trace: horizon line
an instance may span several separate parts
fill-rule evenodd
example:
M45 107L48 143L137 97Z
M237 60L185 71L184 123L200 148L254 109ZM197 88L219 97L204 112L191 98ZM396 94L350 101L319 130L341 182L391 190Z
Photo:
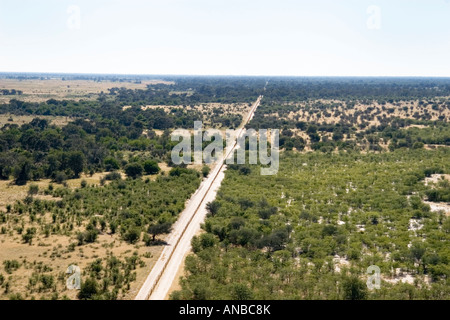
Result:
M129 76L152 77L255 77L253 78L262 77L272 77L287 78L291 77L302 78L425 78L446 79L450 79L450 76L432 76L416 75L418 76L410 75L288 75L284 74L274 75L260 75L238 74L165 74L127 73L98 73L94 72L90 73L84 72L50 72L46 71L42 72L28 71L0 71L0 75L11 74L22 74L45 75L84 75L107 76Z

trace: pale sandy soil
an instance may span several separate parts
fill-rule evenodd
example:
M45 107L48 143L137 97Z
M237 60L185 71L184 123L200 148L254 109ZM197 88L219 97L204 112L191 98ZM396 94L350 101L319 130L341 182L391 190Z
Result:
M444 179L448 181L450 181L450 174L433 174L429 177L426 177L424 181L425 181L424 185L429 185L430 183L434 184L439 182L439 181Z
M18 186L14 184L12 180L0 180L0 210L4 210L7 204L14 204L18 200L22 200L27 196L30 185L36 185L39 187L39 191L42 192L48 188L49 184L53 184L56 189L61 185L54 183L49 179L43 179L39 181L30 181L25 185ZM84 174L81 174L80 178L76 179L70 179L66 181L68 188L75 189L80 187L83 180L87 182L88 185L100 185L100 181L107 173L96 173L92 176ZM122 177L125 178L125 174L121 172ZM106 181L105 184L110 183L110 181ZM42 194L37 197L44 197Z
M442 202L436 202L424 201L424 203L429 205L431 209L431 211L436 212L443 211L446 215L450 216L450 203ZM445 180L450 181L450 174L434 174L429 177L425 177L424 184L427 185L427 186L431 184L432 186L439 183L439 181Z
M46 119L50 124L55 126L62 127L75 120L75 119L70 117L56 116L46 116L38 115L40 116L30 115L25 115L21 116L6 114L0 114L0 128L7 124L16 124L20 126L24 124L29 123L35 118Z
M53 275L56 279L62 273L64 274L69 265L73 264L79 266L82 272L82 280L85 275L83 273L87 266L98 258L105 258L111 253L122 260L137 251L141 260L145 262L144 268L137 267L136 272L136 280L130 285L130 291L123 294L119 292L119 299L133 299L146 277L149 271L162 250L162 246L148 247L143 246L138 247L126 243L120 240L118 235L111 236L106 234L101 234L96 243L79 247L75 247L75 251L71 252L67 251L68 245L77 241L66 236L56 235L52 235L46 239L42 234L33 240L33 244L31 245L21 243L19 236L11 237L8 235L0 235L0 273L7 277L11 276L10 282L11 286L10 293L20 293L24 298L29 299L33 296L38 299L42 296L50 296L51 292L34 293L28 296L29 291L26 287L29 279L34 270L30 267L26 268L23 264L24 259L29 263L40 262L51 267L52 271L44 273ZM17 260L23 265L11 275L7 275L2 263L6 260ZM67 290L63 282L58 282L57 288L60 296L66 295L72 299L76 299L77 290ZM9 298L0 289L0 300ZM143 255L147 253L151 254L149 258ZM64 279L69 278L66 275Z
M108 93L108 89L116 87L124 87L130 89L145 89L148 84L155 84L162 83L171 84L171 82L167 82L160 80L153 80L143 81L139 84L131 82L118 82L106 81L98 82L91 80L70 80L62 81L61 79L41 80L28 80L6 79L0 79L0 89L14 89L23 91L23 95L8 95L6 96L0 95L0 103L7 103L11 99L15 99L33 102L44 102L50 99L68 99L72 100L89 99L96 99L101 92Z
M47 238L39 231L31 246L22 242L22 236L15 231L5 234L0 234L0 273L9 279L11 291L7 295L0 289L0 299L8 299L9 294L19 293L26 299L34 298L39 299L43 296L50 297L52 292L37 292L30 294L27 288L29 278L34 271L31 263L40 262L50 267L52 271L44 273L54 275L55 280L65 272L69 265L74 264L80 267L82 271L97 258L106 258L108 254L112 254L123 260L136 252L145 263L145 267L136 269L136 280L131 284L129 292L119 292L119 299L133 299L142 285L156 260L160 256L163 246L150 247L131 245L121 240L119 235L100 234L96 243L78 247L77 245L72 253L67 250L69 244L77 242L74 235L70 236L60 235L51 235ZM22 200L27 196L30 184L36 184L39 188L39 194L33 197L44 200L62 200L42 193L52 181L46 179L41 181L31 182L23 186L16 186L10 181L0 181L0 210L4 211L7 204L13 204L18 200ZM88 185L100 185L100 179L108 173L97 173L92 176L82 174L80 178L67 181L68 188L79 188L82 180L87 181ZM7 275L2 264L7 260L17 260L23 265L11 275ZM57 290L60 297L65 295L72 299L76 298L77 290L67 290L63 282L58 280ZM48 213L41 217L43 223L51 223L52 216ZM24 228L35 227L27 217L24 221ZM163 171L167 172L171 169L164 164L159 164ZM156 175L143 177L147 178L156 179ZM53 184L55 188L59 188L59 184ZM126 176L121 171L122 177ZM75 230L81 229L84 225Z

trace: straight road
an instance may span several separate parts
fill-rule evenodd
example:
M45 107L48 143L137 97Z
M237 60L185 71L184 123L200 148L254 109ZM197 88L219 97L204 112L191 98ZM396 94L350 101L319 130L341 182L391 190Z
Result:
M206 216L206 204L214 200L218 190L225 175L226 166L224 161L219 161L206 179L202 183L190 200L177 221L173 226L173 230L166 239L167 244L136 297L135 300L164 300L166 297L175 279L177 272L184 262L184 257L191 251L191 241L195 234L199 233L201 223L203 223ZM254 113L259 105L263 96L261 95L253 105L237 132L232 145L227 147L225 154L224 160L232 155L237 146L237 140L244 132L245 125L253 118Z

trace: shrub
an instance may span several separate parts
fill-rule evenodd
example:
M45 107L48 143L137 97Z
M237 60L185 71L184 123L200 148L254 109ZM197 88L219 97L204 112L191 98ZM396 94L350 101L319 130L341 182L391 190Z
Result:
M78 294L78 299L83 300L90 300L94 298L99 292L98 285L95 279L91 278L90 278L81 284L81 288L79 293Z
M125 168L125 172L128 177L135 179L141 176L143 172L143 168L141 164L137 163L129 163Z
M148 174L153 175L159 173L161 169L160 168L157 162L153 160L146 160L148 161L144 162L144 171Z
M137 242L140 239L141 231L138 227L130 227L125 233L123 237L125 241L126 241L131 244L133 244Z
M105 177L106 180L112 181L117 180L121 180L122 178L121 174L119 172L113 171L115 172L108 173Z

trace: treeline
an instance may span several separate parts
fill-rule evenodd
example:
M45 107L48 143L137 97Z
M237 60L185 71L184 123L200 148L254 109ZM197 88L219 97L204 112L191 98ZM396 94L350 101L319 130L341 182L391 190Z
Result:
M187 77L173 79L177 84L169 85L161 84L151 85L145 90L140 89L134 90L122 88L113 88L109 90L109 95L114 96L116 100L124 104L139 105L194 105L200 103L209 103L213 102L222 103L254 102L263 91L265 80L261 78L207 77Z
M128 128L115 122L105 121L94 122L82 120L77 120L61 128L50 125L47 120L37 118L27 124L21 126L8 124L3 127L0 132L0 179L8 179L13 176L17 184L23 184L30 180L38 180L44 178L49 178L62 183L65 179L77 177L83 172L90 173L126 169L130 163L136 163L144 169L147 161L157 162L168 161L167 155L176 142L171 142L169 132L159 136L152 131L148 131L146 136L143 135L143 127L141 123L133 123ZM127 151L142 153L127 159L123 153Z
M288 78L285 77L281 78L271 78L268 86L265 95L269 100L280 101L303 101L311 99L370 99L382 102L392 101L402 99L419 99L435 97L445 97L450 95L450 78L351 78L341 78L337 77L333 78L321 77L314 78L304 77L294 77Z
M14 89L9 90L7 89L1 89L0 92L0 94L5 95L22 95L23 93L23 91Z
M176 82L172 84L160 84L150 85L144 90L140 89L134 90L122 88L111 88L108 94L100 94L97 101L76 101L51 99L41 103L25 102L13 98L8 104L0 104L0 114L8 113L18 115L33 115L62 116L85 119L96 121L106 119L116 121L127 127L136 122L141 122L145 129L164 129L177 127L192 128L194 121L203 119L203 115L197 111L188 112L182 108L173 108L168 114L162 109L150 109L142 110L140 106L153 105L180 106L191 106L196 104L217 102L224 103L253 103L262 92L265 82L263 78L217 77L173 77L164 80ZM224 126L236 127L240 118L232 115L226 116L215 113L211 120L212 124L220 124ZM129 105L133 107L124 111L123 107Z

